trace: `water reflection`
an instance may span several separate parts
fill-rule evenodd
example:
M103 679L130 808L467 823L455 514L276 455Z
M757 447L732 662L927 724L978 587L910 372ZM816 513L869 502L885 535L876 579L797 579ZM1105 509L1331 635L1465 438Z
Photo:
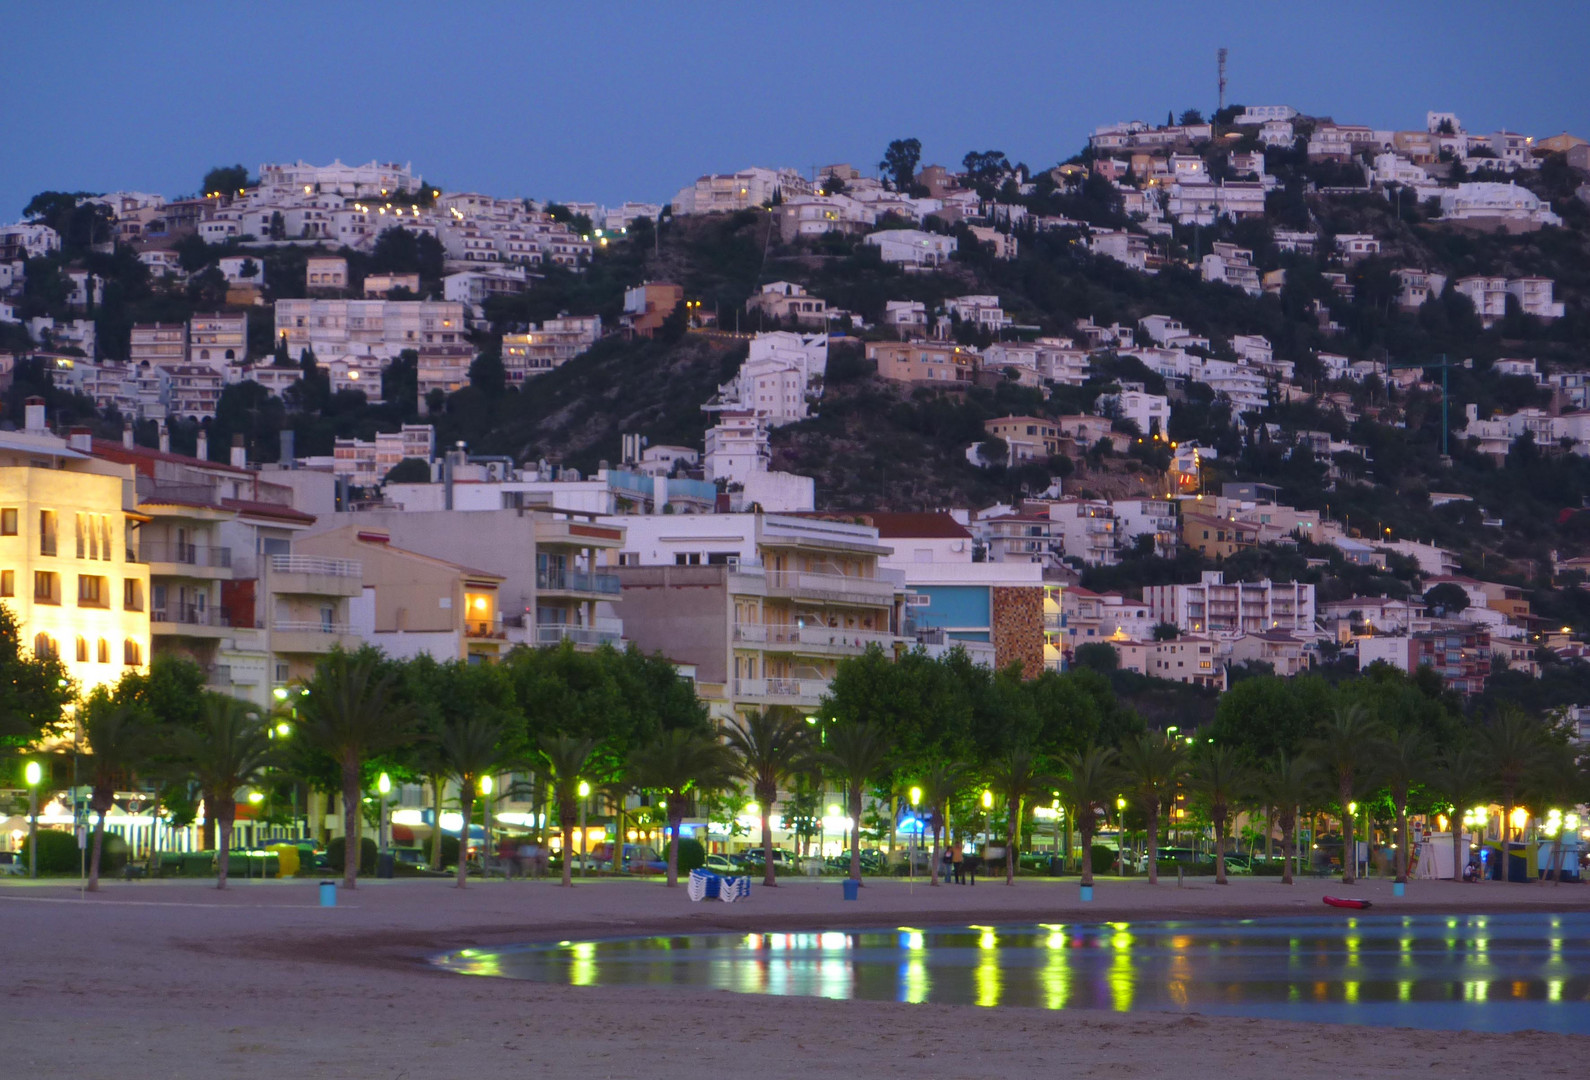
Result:
M575 985L699 986L745 993L1000 1006L1170 1011L1452 1029L1590 1031L1590 914L1467 917L1406 917L1219 922L914 928L872 931L681 936L461 951L437 961L452 971Z

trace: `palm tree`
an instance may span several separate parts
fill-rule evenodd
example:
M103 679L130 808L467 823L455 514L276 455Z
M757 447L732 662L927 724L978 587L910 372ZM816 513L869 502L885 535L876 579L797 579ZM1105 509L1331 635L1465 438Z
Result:
M1312 799L1318 781L1316 765L1307 758L1291 757L1282 750L1257 779L1257 786L1282 832L1283 863L1282 884L1293 885L1293 867L1297 819L1300 809Z
M345 847L343 888L355 889L361 850L361 765L373 754L406 745L414 740L414 715L408 706L398 702L395 673L382 671L381 654L367 649L350 655L338 649L322 660L300 697L298 734L305 745L331 757L339 767L344 816Z
M507 760L502 744L503 728L501 724L487 717L467 716L444 726L437 740L435 762L441 776L454 780L458 784L460 812L463 822L459 855L456 872L456 888L466 888L468 840L474 802L481 778L501 770ZM488 835L485 840L489 848L491 840Z
M1165 733L1143 733L1124 745L1119 756L1123 782L1126 788L1143 807L1145 811L1148 853L1148 880L1151 885L1157 884L1158 827L1161 810L1172 798L1187 769L1185 744Z
M1451 804L1451 829L1453 849L1453 881L1461 881L1467 861L1463 856L1462 841L1462 820L1465 809L1473 804L1475 799L1486 793L1492 783L1493 773L1489 763L1478 748L1467 743L1448 748L1428 777L1431 788Z
M1370 788L1375 763L1384 745L1382 730L1360 704L1336 706L1309 747L1311 756L1317 761L1335 788L1343 824L1343 883L1352 884L1356 881L1356 848L1353 806L1358 796Z
M578 819L578 789L582 773L586 768L595 749L595 740L567 735L544 736L539 745L543 767L551 787L550 800L556 809L562 840L562 886L572 886L572 867L574 856L573 831ZM616 856L621 864L622 848Z
M1204 744L1194 761L1190 776L1193 788L1208 806L1215 835L1216 869L1216 885L1228 884L1225 868L1225 850L1226 828L1232 805L1243 797L1249 782L1247 771L1235 749L1221 744Z
M207 814L217 822L217 889L227 888L230 846L236 815L238 790L258 782L267 769L276 763L277 753L270 736L270 727L249 702L219 694L205 693L199 728L178 728L171 733L171 749L204 793Z
M667 886L677 885L680 829L690 791L715 791L730 786L737 772L733 753L715 738L680 728L665 731L657 739L632 751L629 768L637 786L661 794L666 801L666 811L671 833L667 860Z
M151 739L130 705L116 702L101 689L95 693L79 711L82 735L87 744L90 794L89 808L97 814L86 889L97 892L100 872L106 814L113 805L116 788L130 785L136 772L150 756Z
M1064 771L1057 781L1062 800L1070 807L1080 835L1083 851L1080 885L1093 886L1091 848L1098 813L1107 812L1119 784L1115 752L1108 748L1090 746L1069 756L1064 763Z
M940 885L938 873L942 858L940 843L941 832L946 845L948 841L948 807L965 787L967 771L961 766L941 764L933 767L921 779L922 796L927 808L933 831L933 846L930 885L936 886Z
M624 872L624 846L628 820L627 799L637 791L633 782L628 776L620 776L597 785L596 789L614 808L614 842L611 866L611 873L616 874Z
M849 815L852 821L850 879L860 883L859 838L864 790L884 771L891 751L887 735L880 726L867 722L854 722L834 726L826 735L825 749L820 756L821 763L841 781L846 790Z
M1514 705L1504 704L1478 734L1480 747L1490 763L1502 803L1500 881L1504 883L1508 880L1508 844L1511 839L1511 819L1520 789L1527 781L1530 775L1546 758L1547 746L1543 726Z
M811 768L812 730L798 714L784 707L774 707L764 711L750 711L743 720L729 724L724 733L728 748L738 757L738 772L750 785L759 810L764 861L764 887L777 886L773 854L771 814L781 786Z
M1386 744L1381 759L1383 777L1389 788L1397 823L1396 862L1396 884L1406 884L1409 860L1407 808L1411 789L1420 782L1430 768L1431 744L1424 732L1416 728L1411 728L1394 735Z
M1040 770L1038 759L1027 749L1015 749L996 760L988 770L987 778L990 788L1004 799L1007 807L1006 884L1013 885L1017 860L1016 850L1019 839L1019 831L1025 804L1030 796L1053 790L1055 779Z

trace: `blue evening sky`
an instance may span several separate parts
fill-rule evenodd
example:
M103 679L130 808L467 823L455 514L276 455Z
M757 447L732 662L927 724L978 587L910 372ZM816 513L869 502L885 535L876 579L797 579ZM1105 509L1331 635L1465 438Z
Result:
M840 161L872 170L890 138L918 136L926 163L956 164L969 149L998 149L1037 168L1078 151L1094 126L1117 120L1163 121L1167 110L1216 105L1216 47L1230 48L1228 102L1293 104L1305 112L1388 128L1422 126L1426 109L1454 110L1470 131L1590 135L1590 2L1518 2L1119 3L884 2L568 4L442 2L98 3L21 1L0 6L6 56L0 90L0 221L14 220L31 194L44 189L195 192L210 165L288 160L400 161L452 189L616 204L626 199L664 201L698 175L755 165L808 167Z

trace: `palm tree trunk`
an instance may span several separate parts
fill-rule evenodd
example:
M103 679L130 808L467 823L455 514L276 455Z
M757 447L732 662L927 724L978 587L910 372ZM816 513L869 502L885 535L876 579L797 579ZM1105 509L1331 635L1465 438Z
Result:
M565 810L560 799L560 825L562 841L562 871L561 884L566 887L572 886L573 860L575 856L574 845L574 815L571 807Z
M104 832L105 810L99 810L93 841L88 879L85 887L87 891L98 891Z
M671 809L675 804L682 801L682 797L671 794L668 803L670 811L669 817L671 836L668 850L666 880L667 887L675 887L678 882L678 860L680 833L683 815L673 816ZM565 871L567 875L567 862Z
M459 856L457 860L456 875L456 888L465 888L467 883L468 847L470 824L473 808L473 784L461 784L459 795L460 808L463 824L461 831ZM438 814L438 836L440 834Z
M1350 784L1342 783L1339 791L1341 812L1343 824L1343 872L1342 883L1347 884L1356 884L1356 852L1354 815L1350 810Z
M1093 877L1091 853L1093 831L1086 823L1079 825L1079 830L1082 849L1080 886L1093 886ZM1091 808L1084 808L1084 819L1091 815Z
M930 865L930 886L937 887L941 885L939 877L942 857L940 846L941 829L936 815L932 833L933 837L932 858Z
M1396 806L1397 824L1396 873L1395 882L1399 884L1405 884L1407 880L1408 860L1407 835L1408 819L1406 809L1406 802L1405 798Z
M231 845L233 818L223 810L218 813L217 880L217 890L223 890L227 888L229 873L229 857Z
M1007 822L1006 870L1006 885L1013 885L1016 865L1016 840L1019 817L1021 809L1021 799L1012 799Z
M762 847L764 858L764 887L776 887L777 883L772 851L773 851L770 807L767 801L763 801L760 808Z
M342 762L342 796L344 805L345 861L343 887L350 890L357 888L357 876L362 855L362 848L359 827L360 798L359 793L359 764L357 759L351 756Z
M430 858L431 869L438 872L443 868L444 862L442 848L443 833L441 827L442 803L445 786L445 778L438 775L431 778L433 798L433 824L432 847Z
M859 856L859 838L862 801L862 794L861 785L856 785L851 792L851 815L852 819L851 838L851 859L850 878L859 883L861 878Z
M1279 822L1282 833L1282 845L1283 861L1282 884L1287 885L1293 884L1293 867L1292 860L1294 843L1293 839L1295 827L1295 819L1289 815L1283 813Z
M1506 797L1504 802L1499 845L1500 857L1498 861L1498 882L1505 884L1508 880L1508 847L1511 837L1511 820L1514 807L1513 796L1509 793Z
M1215 831L1216 872L1215 883L1219 885L1228 885L1225 866L1225 827L1226 811L1224 807L1215 807L1211 815Z
M1147 867L1148 881L1150 885L1157 885L1158 881L1157 861L1158 843L1158 826L1159 808L1157 802L1151 801L1148 805L1147 816Z
M1451 823L1453 847L1454 866L1452 880L1457 881L1463 881L1463 872L1466 862L1462 857L1462 836L1460 820L1454 817Z

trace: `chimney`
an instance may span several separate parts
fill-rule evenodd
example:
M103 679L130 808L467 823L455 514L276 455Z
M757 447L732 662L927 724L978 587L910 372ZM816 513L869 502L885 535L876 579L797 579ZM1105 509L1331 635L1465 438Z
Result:
M164 420L158 421L158 446L161 453L170 453L170 436L169 431Z
M208 461L208 447L207 432L201 429L197 435L195 457L203 461Z
M92 451L92 432L90 428L85 426L75 426L70 429L69 436L69 444L73 450L87 453Z
M125 421L122 436L122 444L125 449L133 449L135 445L134 432L132 421Z
M45 400L41 397L33 396L26 399L25 404L25 432L40 434L47 433Z
M289 469L295 468L295 432L289 428L283 428L279 434L279 462L282 467Z
M243 469L247 467L247 456L243 434L234 434L230 454L230 464L235 468Z

